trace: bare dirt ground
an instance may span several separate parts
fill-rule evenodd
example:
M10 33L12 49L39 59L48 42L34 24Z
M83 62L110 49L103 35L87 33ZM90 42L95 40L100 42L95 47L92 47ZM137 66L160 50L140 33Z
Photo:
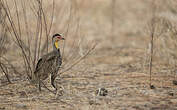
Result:
M55 95L44 88L42 88L42 92L40 93L37 88L29 83L25 76L11 75L12 84L8 84L4 75L1 73L0 80L0 110L120 110L142 110L146 109L155 110L177 110L177 87L172 84L172 80L174 80L174 75L170 73L168 66L154 63L153 68L152 83L155 87L155 89L149 89L149 82L148 65L145 65L146 55L146 49L149 39L148 35L145 34L145 26L148 19L149 19L148 14L150 4L144 0L117 0L116 3L114 32L112 37L111 28L110 8L111 2L104 0L92 0L88 2L86 0L80 7L81 23L82 31L88 39L95 40L98 44L95 50L85 59L71 70L61 75L61 78L56 78L57 86L62 85L64 88L62 95ZM108 96L98 96L94 93L100 88L104 88L108 90ZM50 83L46 83L48 87L51 88ZM57 28L53 31L56 32Z

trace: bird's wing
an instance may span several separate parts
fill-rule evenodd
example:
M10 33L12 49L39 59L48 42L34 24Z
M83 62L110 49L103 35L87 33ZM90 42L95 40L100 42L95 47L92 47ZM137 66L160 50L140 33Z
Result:
M38 61L37 65L36 66L35 71L37 71L42 63L42 59L41 57Z
M36 73L39 69L40 71L40 67L41 68L47 63L48 63L54 59L55 59L55 55L51 53L50 53L46 55L45 55L39 59L35 69L35 71Z

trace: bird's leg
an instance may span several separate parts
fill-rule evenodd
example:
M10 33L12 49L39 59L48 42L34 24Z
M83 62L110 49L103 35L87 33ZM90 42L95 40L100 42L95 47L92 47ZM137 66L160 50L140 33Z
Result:
M41 90L41 82L39 76L37 76L38 85L39 89L40 92Z
M39 86L39 91L41 91L41 83L40 79L38 80Z
M57 92L57 88L55 84L54 83L55 79L57 76L57 74L53 74L55 73L51 74L51 84L55 89Z

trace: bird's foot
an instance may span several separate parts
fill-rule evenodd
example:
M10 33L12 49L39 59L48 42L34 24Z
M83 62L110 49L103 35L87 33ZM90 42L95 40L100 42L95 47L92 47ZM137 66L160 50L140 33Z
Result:
M56 89L56 96L54 97L58 98L58 97L63 95L64 93L64 87L62 86L60 86L59 89Z
M52 89L53 93L55 93L56 94L58 90L56 87L53 91Z

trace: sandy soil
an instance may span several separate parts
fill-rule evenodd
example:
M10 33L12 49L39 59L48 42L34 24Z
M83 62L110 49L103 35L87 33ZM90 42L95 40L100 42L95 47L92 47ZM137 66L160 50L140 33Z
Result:
M98 44L96 49L84 60L69 71L63 74L59 77L56 80L58 87L62 85L64 89L62 90L56 95L43 88L41 93L37 88L29 83L25 76L11 75L12 84L9 84L3 74L0 75L0 110L145 110L143 109L152 110L177 110L177 86L173 85L174 75L172 74L167 66L154 63L153 67L152 82L156 89L149 89L149 81L148 66L146 60L146 55L147 51L146 49L149 39L147 34L145 34L145 27L149 17L149 9L150 3L145 0L117 0L115 6L115 16L114 33L111 29L111 3L106 0L89 0L91 1L86 1L79 5L79 13L81 17L80 20L82 29L81 33L88 37L86 39L90 41L95 40ZM96 91L100 88L104 88L108 91L108 95L104 96L96 95ZM53 32L56 32L57 28L57 21L54 21L54 27ZM46 84L50 89L52 89L50 84L47 79Z

